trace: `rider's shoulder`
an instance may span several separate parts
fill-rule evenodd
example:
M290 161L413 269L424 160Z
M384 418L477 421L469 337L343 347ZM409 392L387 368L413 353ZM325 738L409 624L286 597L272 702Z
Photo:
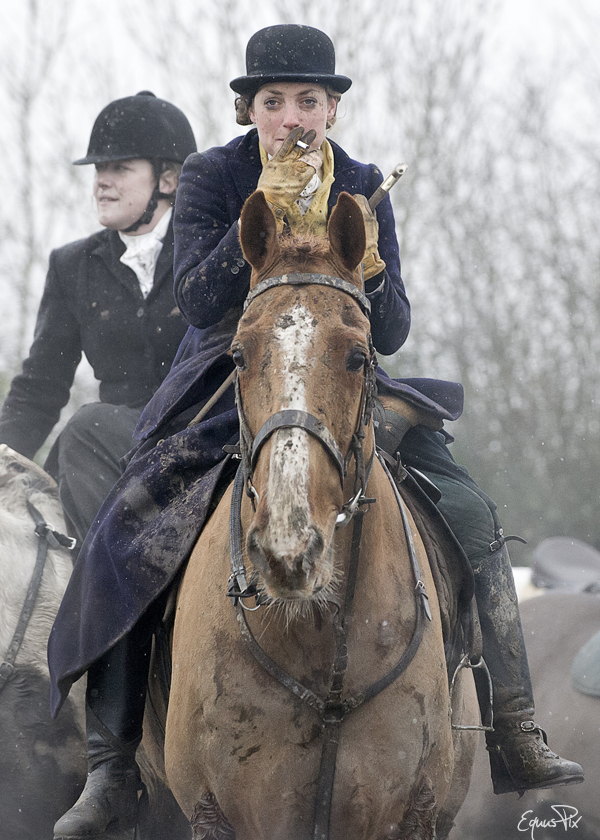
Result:
M50 258L50 265L68 266L81 259L90 257L95 251L104 249L111 246L111 240L118 236L116 232L105 228L95 232L89 236L67 243L51 251Z
M252 129L245 134L234 138L225 145L211 147L203 151L191 154L186 160L183 171L206 166L209 162L214 165L225 164L236 160L247 163L260 165L260 156L258 142L258 137L256 129Z
M335 162L335 170L340 173L350 170L360 174L361 178L367 183L376 182L377 184L381 182L383 178L380 170L374 163L364 163L353 158L338 144L330 138L329 142L332 148Z

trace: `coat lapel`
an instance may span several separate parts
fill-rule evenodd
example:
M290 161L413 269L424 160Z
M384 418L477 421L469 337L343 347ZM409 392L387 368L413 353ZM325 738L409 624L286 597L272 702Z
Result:
M125 246L116 231L107 231L106 236L91 253L103 261L113 276L136 297L143 298L139 283L135 274L132 269L122 263L119 259L125 250ZM155 271L154 285L150 294L161 286L167 277L172 284L174 247L173 225L171 221L163 243L163 247L159 255Z
M136 297L143 298L136 275L129 267L120 262L120 258L125 250L125 245L119 237L117 231L106 230L98 246L92 251L92 255L102 260L105 264L112 275L131 293Z

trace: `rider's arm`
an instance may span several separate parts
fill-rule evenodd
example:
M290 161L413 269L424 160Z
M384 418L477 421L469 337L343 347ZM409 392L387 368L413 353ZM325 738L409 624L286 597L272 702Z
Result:
M393 211L389 195L381 201L376 210L379 227L379 237L378 248L380 257L386 264L385 270L366 282L365 289L371 304L371 323L373 339L376 350L383 355L392 355L405 343L410 327L410 307L402 279L398 244ZM383 180L381 173L374 165L369 166L370 171L364 194L369 197Z
M239 240L239 228L238 221L243 201L224 167L216 156L213 162L209 152L190 156L184 165L178 187L174 221L175 233L174 292L177 303L184 316L193 327L204 328L220 321L228 310L242 304L249 289L250 267L244 260Z
M38 312L33 343L27 358L23 363L22 372L14 378L0 415L0 440L27 457L32 458L44 442L59 418L61 410L67 403L76 368L81 358L80 327L69 306L69 302L60 284L60 272L57 268L57 251L50 255L50 263L44 291Z

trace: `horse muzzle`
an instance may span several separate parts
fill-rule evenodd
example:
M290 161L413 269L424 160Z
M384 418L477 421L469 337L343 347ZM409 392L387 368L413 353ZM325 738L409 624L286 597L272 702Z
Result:
M333 571L329 551L325 551L325 540L317 527L311 526L304 527L293 535L283 536L270 534L268 529L261 529L257 524L249 529L246 544L248 555L254 567L259 573L268 596L275 599L287 600L310 599L327 585L331 580Z

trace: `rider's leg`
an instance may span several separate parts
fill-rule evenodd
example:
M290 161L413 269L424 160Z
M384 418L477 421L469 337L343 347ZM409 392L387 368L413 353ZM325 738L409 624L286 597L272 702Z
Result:
M132 436L142 410L103 403L93 403L84 406L76 412L66 425L52 449L45 466L46 470L56 479L59 487L59 495L71 533L81 544L105 498L121 474L120 461L134 446Z
M165 597L161 596L127 634L89 668L86 695L87 748L88 752L88 775L85 787L78 801L54 826L54 840L88 840L103 837L107 829L127 830L135 827L138 810L138 794L141 789L140 773L134 756L142 737L142 728L153 630L161 616Z
M420 469L443 493L438 506L465 551L474 572L475 592L483 638L483 655L491 675L494 699L494 732L486 735L495 794L565 784L583 780L582 769L577 763L560 758L547 747L543 734L533 721L534 705L530 676L510 560L493 502L480 490L464 468L455 463L446 445L444 435L418 426L407 433L400 447L403 463Z

